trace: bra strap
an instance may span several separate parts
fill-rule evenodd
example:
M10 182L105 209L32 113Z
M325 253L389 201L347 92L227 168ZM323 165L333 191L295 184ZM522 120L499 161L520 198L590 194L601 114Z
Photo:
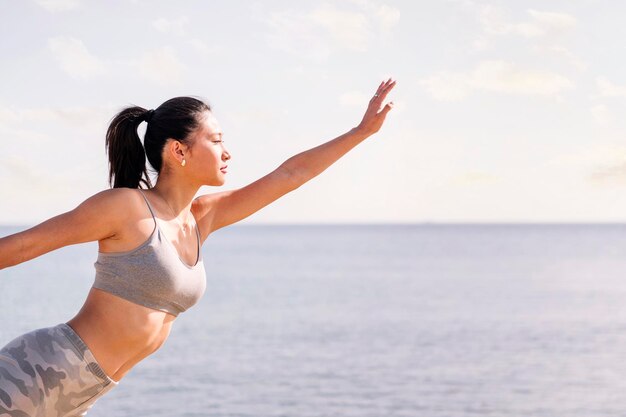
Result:
M150 203L149 202L145 195L141 190L142 189L138 189L138 190L141 194L146 202L152 216L156 224L156 221L154 213Z
M195 226L197 239L197 258L199 261L201 250L201 238L198 225L195 219L192 214L192 216L194 219ZM141 190L142 189L137 189L141 194L146 202L146 203L157 226L158 228L158 224L156 220L152 207L145 195Z
M194 217L194 220L197 238L197 244L198 250L197 257L198 261L200 259L201 247L201 238L198 224L194 216L192 214L192 217Z

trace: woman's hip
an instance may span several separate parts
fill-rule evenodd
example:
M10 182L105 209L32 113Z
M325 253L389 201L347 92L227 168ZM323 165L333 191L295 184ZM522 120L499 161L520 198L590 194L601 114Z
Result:
M69 325L62 323L52 327L38 329L17 337L0 349L0 415L6 412L11 415L20 416L20 411L25 416L67 416L82 415L103 395L118 384L105 374L85 344Z

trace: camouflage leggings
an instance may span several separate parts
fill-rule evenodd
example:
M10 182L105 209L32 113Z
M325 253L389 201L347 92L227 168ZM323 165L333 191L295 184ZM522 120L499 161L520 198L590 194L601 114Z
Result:
M96 400L119 384L105 374L83 341L68 324L62 323L54 327L38 329L15 338L0 350L0 416L20 417L83 416Z

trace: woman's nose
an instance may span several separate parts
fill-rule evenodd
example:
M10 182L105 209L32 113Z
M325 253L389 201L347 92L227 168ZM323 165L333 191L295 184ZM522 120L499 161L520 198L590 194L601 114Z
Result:
M231 159L231 156L229 152L224 148L222 155L222 159L223 161L227 161L227 160Z

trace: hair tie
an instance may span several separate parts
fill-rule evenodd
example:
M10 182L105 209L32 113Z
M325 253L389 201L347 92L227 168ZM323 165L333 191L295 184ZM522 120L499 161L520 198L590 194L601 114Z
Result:
M144 113L143 120L147 123L149 123L154 113L154 110L150 109L152 110L149 110Z

